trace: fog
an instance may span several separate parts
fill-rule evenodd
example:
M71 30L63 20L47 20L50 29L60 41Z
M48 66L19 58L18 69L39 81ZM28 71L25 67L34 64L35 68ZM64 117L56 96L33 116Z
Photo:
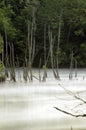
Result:
M74 97L67 93L62 87L63 87L73 92L73 93L78 92L80 97L83 97L83 99L86 99L86 78L85 80L86 73L86 69L78 70L78 74L77 78L73 77L74 78L70 81L68 77L69 73L69 69L60 69L59 72L61 81L60 79L59 81L54 79L53 74L51 70L48 70L48 77L46 81L47 82L39 82L38 80L34 79L32 83L23 81L22 72L21 70L17 70L16 73L17 77L17 81L15 82L10 81L8 77L5 83L1 83L0 86L0 130L71 130L71 126L74 130L81 130L86 129L86 118L81 118L83 117L76 118L69 115L63 113L55 109L54 107L58 107L63 109L64 110L75 113L79 113L81 114L86 112L86 105L84 104L81 106L77 107L81 102L77 100L74 99ZM38 70L34 68L34 75L38 77ZM43 71L41 71L41 75L43 75ZM73 71L73 76L75 75Z

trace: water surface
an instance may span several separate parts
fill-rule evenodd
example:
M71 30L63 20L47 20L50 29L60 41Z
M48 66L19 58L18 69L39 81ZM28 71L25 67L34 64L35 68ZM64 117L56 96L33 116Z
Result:
M78 77L76 80L75 78L71 81L69 81L68 76L69 70L65 69L67 70L60 70L61 80L59 81L55 80L51 71L49 69L48 73L48 77L46 83L45 82L39 83L39 81L35 79L33 83L29 83L29 80L26 84L23 80L21 75L21 79L17 77L17 81L16 83L12 82L9 81L9 79L4 83L0 84L0 130L70 130L72 125L73 129L74 130L85 130L86 128L86 118L76 118L72 117L54 109L54 107L59 107L63 109L74 113L78 113L82 114L82 113L86 112L86 107L85 103L83 106L75 107L80 103L82 103L79 101L74 99L74 97L65 92L63 88L62 89L60 85L61 85L66 88L73 92L73 93L77 91L79 95L85 99L86 99L86 82L85 78L83 80L83 76L85 77L85 69L83 70L79 70L78 73ZM34 72L36 76L38 76L37 72L34 68ZM18 77L18 73L20 76L22 72L20 71L21 72L16 72ZM42 70L41 73L43 74Z

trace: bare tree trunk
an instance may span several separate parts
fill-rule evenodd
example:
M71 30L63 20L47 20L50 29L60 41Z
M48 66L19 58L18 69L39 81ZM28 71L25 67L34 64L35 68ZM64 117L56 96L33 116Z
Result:
M57 67L56 72L57 76L56 76L58 80L60 80L59 71L59 55L57 53L57 59L56 64L57 62Z
M44 72L42 81L44 81L45 83L46 79L46 74L47 76L46 70L46 66L44 64L43 69Z
M6 54L5 58L6 62L5 60L6 64L6 68L7 67L7 63L8 55L8 47L7 38L6 25L4 23L5 34L5 38L6 50Z
M32 62L32 52L33 38L33 28L31 28L31 38L30 35L30 30L29 21L28 23L28 46L29 56L28 65L29 73L28 77L29 75L29 80L32 81L33 80L32 73L32 66L31 68Z
M35 50L35 38L36 24L36 18L35 14L36 12L36 6L33 6L37 3L36 2L35 0L33 1L32 12L32 23L31 32L31 36L29 35L30 33L30 28L28 23L28 43L29 57L29 71L30 77L30 81L33 81L32 68L32 64L34 60ZM30 39L29 40L29 38L30 38Z
M32 51L33 39L33 28L32 26L31 33L31 45L29 42L29 70L30 74L29 79L30 77L30 81L33 81L32 70Z
M32 25L31 36L32 34L31 41L31 46L32 56L31 54L32 64L34 60L35 48L35 43L36 45L35 41L36 43L35 39L36 25L36 1L34 0L33 3L34 4L32 8Z
M75 60L75 78L77 78L77 60Z
M70 64L70 70L69 75L69 79L72 80L73 76L73 51L72 51Z
M72 126L71 125L71 130L73 130Z
M50 54L50 47L46 58L46 67L47 65L49 60ZM54 42L55 38L54 36L53 42L53 46L54 46ZM54 58L54 63L55 65L55 61L56 61ZM49 44L50 42L50 37L49 39ZM48 35L49 35L49 34L48 33Z
M44 57L45 67L46 65L46 25L44 25Z
M28 62L25 54L25 64L23 66L23 77L26 82L27 82L28 74Z
M15 74L15 62L14 51L14 47L12 43L12 53L13 65L13 81L16 81Z
M8 77L8 69L7 71L8 63L8 48L7 35L6 26L4 22L4 27L5 39L5 46L6 44L5 49L5 65L6 67L5 72L5 76Z
M2 48L2 61L4 65L4 41L3 39Z
M15 82L16 81L15 74L15 65L14 52L14 48L13 44L11 45L10 46L10 65L11 69L10 67L11 71L10 73L11 79L12 80Z
M46 64L47 66L46 59L46 25L44 25L44 63L43 68L44 72L43 77L43 81L46 81L47 75L47 73L46 68L47 70Z
M29 66L30 54L30 50L31 52L30 47L30 29L29 20L28 22L28 30L27 43L27 48L26 49L27 51L25 55L25 61L26 61L27 54L28 56L29 54L29 58L27 62L29 63L28 64L28 70L27 70L29 74L29 68L30 70ZM29 80L30 78L28 73L28 75ZM25 68L24 70L25 73ZM25 67L25 65L23 66ZM24 77L24 76L23 75L23 77ZM25 62L25 63L26 63L26 62Z
M57 70L56 68L57 76L58 81L60 79L59 74L59 53L60 43L61 31L61 25L62 15L63 11L61 9L60 18L59 16L59 21L58 34L58 39L57 52L57 62L56 60L57 66Z
M40 72L41 64L41 60L40 58L39 67L39 80L41 83L41 76Z
M54 64L53 53L53 42L52 33L53 32L49 31L49 39L50 47L50 51L51 63L53 73L55 78L57 78L56 75L54 68Z
M19 59L17 55L16 56L16 60L17 58L16 65L19 70L20 65L19 64ZM18 80L21 81L21 73L18 69Z

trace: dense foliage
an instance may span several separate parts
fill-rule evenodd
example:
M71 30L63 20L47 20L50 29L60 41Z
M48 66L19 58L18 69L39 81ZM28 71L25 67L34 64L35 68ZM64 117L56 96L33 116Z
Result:
M32 23L35 16L35 22L36 25L34 26L35 30L35 34L34 34L36 45L35 57L34 58L33 66L39 66L40 57L42 60L42 66L44 63L44 32L46 27L46 33L45 31L46 39L46 55L48 55L49 49L49 38L48 34L49 30L51 30L53 39L54 39L53 54L55 57L59 52L59 66L62 67L67 67L69 66L71 53L73 52L74 60L77 60L78 66L79 67L86 67L86 16L86 0L0 0L0 39L4 38L3 39L4 43L4 57L7 57L5 56L6 52L6 48L8 51L8 59L10 54L9 51L10 45L12 44L14 45L15 59L16 63L17 63L19 59L19 65L21 65L22 66L25 61L25 56L26 54L28 59L28 49L27 45L28 39L28 23L31 29ZM60 44L60 48L58 53L57 50L59 26L59 20L61 25ZM35 7L35 15L34 17L33 14L33 10ZM48 66L50 66L50 60L48 60ZM7 49L6 46L6 41L7 43ZM1 49L3 47L0 47L0 51Z

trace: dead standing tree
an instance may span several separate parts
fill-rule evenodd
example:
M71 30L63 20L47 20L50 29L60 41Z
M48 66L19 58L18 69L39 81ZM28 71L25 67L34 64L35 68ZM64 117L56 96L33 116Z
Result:
M73 55L73 51L72 50L71 57L70 66L69 79L72 80L73 76L73 59L74 59Z
M15 74L15 62L14 51L14 47L13 43L11 44L10 45L10 77L12 81L13 79L14 83L16 81Z
M49 33L48 31L49 35L48 33L49 37L49 41L50 47L50 52L51 64L52 70L55 78L57 78L56 73L54 67L54 63L53 50L53 42L54 40L53 39L52 32L49 27Z
M33 81L32 67L33 61L34 61L35 49L36 44L35 41L36 43L35 39L36 25L36 15L37 5L37 1L33 0L30 4L32 11L32 22L31 27L28 20L28 40L27 45L28 43L28 48L29 54L28 52L29 55L28 66L29 74L28 72L29 80L32 81Z
M58 68L59 70L59 56L60 44L61 31L61 27L62 25L61 23L62 19L62 15L63 11L62 8L60 14L59 19L58 32L58 39L57 52L56 60L57 66L56 72L56 76L58 80L60 79L59 72Z
M75 58L75 78L77 78L77 60Z
M57 54L56 59L53 54L54 40L52 33L52 31L50 29L49 27L49 33L48 31L49 38L50 50L51 64L54 76L57 80L60 80L59 71L59 56L60 44L61 34L62 20L62 15L63 11L61 8L60 16L59 17L58 30L58 39L57 50ZM54 68L54 67L56 63L56 72Z
M43 81L46 81L47 75L47 70L46 72L47 66L47 61L46 57L47 59L46 54L46 23L44 26L44 63L43 68L44 72L43 77Z
M5 74L7 78L8 76L8 69L7 71L8 67L7 69L9 63L8 62L8 41L7 34L6 23L4 21L4 29L5 41L5 62L4 60L6 68L5 70ZM3 45L3 49L4 51L4 47Z

